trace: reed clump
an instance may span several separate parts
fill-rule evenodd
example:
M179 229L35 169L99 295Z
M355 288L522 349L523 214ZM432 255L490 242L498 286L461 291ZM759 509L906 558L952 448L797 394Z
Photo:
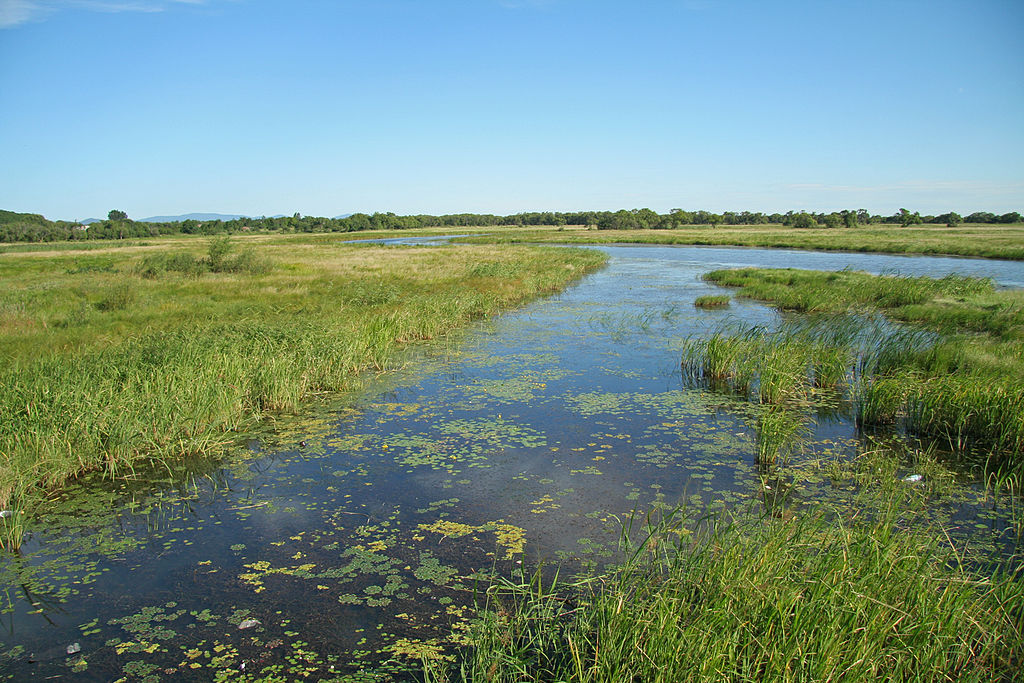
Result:
M995 290L989 280L951 275L940 279L871 275L847 271L832 273L812 271L742 269L709 273L707 278L719 284L740 287L740 295L766 300L788 309L821 312L802 326L789 323L774 333L759 329L719 331L707 340L692 340L685 345L683 368L691 375L711 379L744 377L736 386L756 386L762 403L792 404L794 397L812 397L814 387L831 387L845 392L852 402L858 424L865 426L895 426L914 434L941 439L955 450L988 449L1007 457L1024 452L1024 308L1020 292ZM731 355L721 359L717 348L731 349ZM888 318L910 325L893 325ZM757 378L749 378L753 366ZM872 318L881 312L886 319Z
M694 304L696 308L712 309L719 308L725 308L729 307L731 301L731 297L727 295L703 295L696 298Z
M851 345L851 325L845 319L835 318L825 322L815 321L812 325L802 321L790 321L773 331L760 326L745 327L727 323L707 337L694 337L684 341L682 368L690 378L705 380L739 394L757 397L761 403L777 405L805 402L823 390L843 388L850 376L854 355Z

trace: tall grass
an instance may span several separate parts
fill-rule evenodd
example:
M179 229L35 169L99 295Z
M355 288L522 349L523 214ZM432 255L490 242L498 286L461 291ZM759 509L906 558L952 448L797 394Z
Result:
M764 468L773 465L780 456L784 458L796 448L807 432L807 418L803 413L790 407L775 405L768 405L759 414L755 420L756 448L756 463Z
M428 671L428 680L489 681L812 681L845 680L988 681L1013 678L1024 658L1023 601L1020 570L1005 569L986 579L969 573L966 562L947 547L936 529L897 529L903 510L892 507L873 520L854 522L819 511L787 522L747 517L721 517L698 525L673 515L649 527L644 537L625 546L626 562L604 576L573 586L546 586L538 579L494 585L487 593L483 614L469 635L472 644L459 667L449 671Z
M274 411L293 411L314 394L349 389L361 371L386 369L403 344L442 335L470 321L560 287L603 262L601 254L555 249L502 249L479 248L399 249L382 247L336 248L325 254L321 247L261 246L255 260L274 264L273 270L226 268L236 257L220 253L221 273L208 269L202 277L162 270L157 277L144 276L145 255L117 254L117 270L71 274L61 258L0 261L0 283L7 287L5 297L32 304L18 307L19 315L32 323L3 331L6 357L0 359L0 509L30 506L34 489L57 486L84 471L102 469L113 477L128 474L140 464L192 455L217 453L235 439L234 432ZM93 307L73 324L53 325L76 314L75 296L91 302L96 292L123 285L134 294L122 307ZM484 277L474 269L481 260L501 264L502 272ZM46 286L48 297L21 297L21 290Z
M1024 452L1024 312L1017 292L994 291L990 280L950 276L938 279L877 276L851 272L827 273L812 271L743 269L710 273L707 277L717 283L742 287L740 294L770 301L788 309L824 312L802 323L787 322L778 331L722 329L707 339L690 340L684 347L683 369L692 376L733 383L735 388L755 386L762 403L785 405L814 396L814 389L828 387L848 392L860 426L896 426L914 434L938 438L956 450L991 449L1007 457ZM878 311L915 325L898 326L871 318Z
M845 316L812 321L792 320L773 331L760 326L742 327L731 323L724 325L707 337L692 337L684 341L682 366L684 373L690 377L707 380L716 385L744 395L754 392L763 404L782 404L804 401L818 389L838 389L844 386L849 378L854 357L852 341L856 329Z
M704 295L696 298L694 304L696 308L712 309L715 308L726 308L730 305L731 297L727 295Z

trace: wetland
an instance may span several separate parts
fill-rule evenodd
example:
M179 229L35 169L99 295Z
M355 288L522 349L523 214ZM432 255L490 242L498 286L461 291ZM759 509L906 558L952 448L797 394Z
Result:
M518 253L541 268L569 270L571 275L531 287L531 302L506 294L498 307L477 301L459 310L451 329L426 329L420 321L394 337L404 343L361 368L360 381L310 383L309 390L263 403L277 410L258 423L216 415L227 426L214 440L232 445L224 456L161 459L78 475L48 489L31 514L22 513L18 550L0 557L0 680L36 680L58 676L81 680L386 680L411 677L445 678L486 631L491 586L519 577L520 585L587 584L613 564L627 562L635 539L708 537L729 548L709 519L743 513L758 519L753 538L768 526L860 510L883 526L940 534L959 560L981 571L1019 571L1020 488L992 486L983 456L962 457L949 444L894 428L865 429L841 396L802 403L799 439L789 432L787 452L768 468L760 455L766 403L695 380L682 361L690 343L711 338L731 324L774 331L803 316L740 295L703 278L710 270L780 267L941 277L951 273L991 279L995 288L1024 288L1024 263L968 259L676 246L599 246L573 262L558 249ZM527 276L487 247L399 245L331 246L382 261L413 253L426 270L432 248L461 263L478 289L502 290L502 283ZM267 283L286 266L250 276L282 306L302 307L305 294L344 296L353 305L390 306L404 293L376 271L367 283L336 292L312 275L299 291ZM117 303L120 262L67 258L69 265L111 280L86 309L67 303L67 316L93 317L137 306ZM977 670L992 680L1020 655L1019 631ZM864 502L869 489L878 501L901 500L892 517ZM429 300L428 312L459 296L463 281ZM799 548L810 541L770 535L764 547ZM733 296L726 307L695 307L702 297ZM26 307L9 301L8 321L29 320ZM1021 616L1019 596L1002 599L1010 619ZM68 323L63 344L88 347ZM294 356L293 365L322 361L321 356ZM188 278L174 281L184 292L197 285ZM267 359L281 350L269 340Z

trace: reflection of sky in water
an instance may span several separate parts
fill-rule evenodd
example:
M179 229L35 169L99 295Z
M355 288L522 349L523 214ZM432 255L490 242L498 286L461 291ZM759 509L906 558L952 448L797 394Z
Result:
M443 342L411 350L407 367L372 381L353 409L311 408L307 416L279 419L276 431L255 444L251 460L220 468L207 465L190 483L138 485L135 495L100 485L105 497L69 529L63 521L26 543L24 554L32 591L9 590L0 652L22 643L44 652L81 639L96 681L117 668L119 660L101 645L110 629L87 640L79 626L99 617L100 625L146 606L174 601L191 611L209 609L224 619L244 608L269 626L277 612L287 613L293 630L322 651L349 652L363 648L359 639L429 631L430 619L396 620L396 613L444 614L454 597L465 601L471 593L452 572L505 567L504 557L516 544L516 529L525 530L529 558L600 562L608 558L618 536L614 521L653 506L736 504L760 492L748 409L735 401L684 386L679 370L681 341L737 318L747 324L774 325L779 314L760 303L735 299L728 310L696 310L692 304L699 295L724 291L701 280L701 274L717 268L755 265L939 275L950 272L988 276L1009 285L1024 285L1024 264L980 260L718 248L600 246L612 256L608 267L560 293L471 328L448 350ZM844 451L854 433L847 421L823 421L816 433ZM198 622L189 637L237 642L236 621L225 629ZM99 536L135 547L97 553ZM57 672L65 657L56 650L46 656ZM60 583L86 576L90 583L69 588ZM79 495L85 509L99 494ZM24 661L16 660L11 671L24 675ZM171 647L167 662L181 655Z

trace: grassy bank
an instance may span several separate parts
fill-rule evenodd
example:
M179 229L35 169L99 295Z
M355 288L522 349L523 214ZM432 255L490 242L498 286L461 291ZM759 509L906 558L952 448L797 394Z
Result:
M790 522L743 515L715 519L700 525L675 516L651 525L638 543L626 544L627 561L612 572L575 585L546 585L535 575L492 586L460 667L447 670L428 670L428 681L757 681L902 680L927 681L1009 681L1024 661L1023 604L1020 574L1003 569L988 577L972 573L962 558L944 544L941 529L923 525L895 498L881 512L865 522L854 508L837 515L820 509Z
M141 464L216 452L233 440L233 432L274 411L291 411L316 392L346 390L360 371L385 368L401 344L442 335L470 321L562 287L603 263L601 254L561 249L470 247L415 248L340 244L340 238L296 240L151 240L147 245L101 252L30 252L0 256L0 509L23 510L37 490L58 485L84 471L101 468L116 477Z
M1017 468L1024 448L1024 291L994 289L988 280L950 276L941 279L877 276L854 272L739 269L713 272L706 276L711 282L739 288L739 295L771 302L786 310L822 314L813 325L789 326L771 334L762 330L720 333L690 345L686 364L694 371L743 391L756 383L762 403L780 403L793 398L807 398L810 391L828 386L850 393L861 426L894 425L912 433L942 439L953 449L992 451L998 458ZM865 326L848 317L832 315L850 312L869 315L880 313L912 327Z
M556 242L570 244L604 244L619 243L721 246L738 246L904 254L951 255L1024 260L1024 224L994 225L964 225L956 227L932 225L903 228L897 225L877 225L849 229L795 228L777 225L723 226L693 226L662 230L589 230L572 227L540 229L496 229L483 236L468 239L474 242L528 243L533 242Z

